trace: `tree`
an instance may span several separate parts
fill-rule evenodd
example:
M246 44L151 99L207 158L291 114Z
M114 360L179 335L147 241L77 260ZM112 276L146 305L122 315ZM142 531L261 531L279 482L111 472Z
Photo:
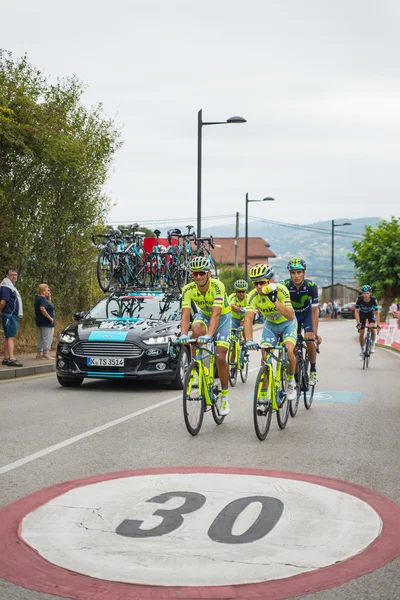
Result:
M385 320L389 308L394 299L400 294L400 219L393 216L390 221L381 221L377 227L366 226L362 241L353 241L354 252L349 255L350 260L354 263L360 285L370 284L373 289L373 294L379 298L383 298L382 309L382 316Z
M10 52L0 51L0 266L16 265L21 275L21 291L23 296L33 298L37 283L46 282L51 285L58 317L70 315L76 307L86 308L92 295L93 270L97 252L90 240L90 233L99 225L103 226L111 200L102 192L116 151L121 146L120 133L113 121L105 117L101 104L89 109L82 103L85 86L74 75L51 84L41 72L29 64L27 57L14 60ZM33 303L26 302L27 309Z

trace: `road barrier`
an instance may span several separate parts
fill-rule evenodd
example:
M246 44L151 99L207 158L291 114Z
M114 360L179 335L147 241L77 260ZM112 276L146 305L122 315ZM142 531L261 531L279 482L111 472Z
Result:
M389 320L380 324L381 328L378 335L377 343L394 349L400 351L400 330L397 323L397 319L389 319Z

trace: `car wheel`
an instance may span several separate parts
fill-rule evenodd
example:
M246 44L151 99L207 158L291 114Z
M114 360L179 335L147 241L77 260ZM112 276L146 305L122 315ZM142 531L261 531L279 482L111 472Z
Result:
M84 379L80 377L72 378L67 378L57 375L57 378L60 385L64 387L78 387L82 384L83 380Z
M175 377L174 378L171 383L171 388L180 390L183 389L185 378L186 372L190 363L190 357L189 352L187 348L182 348L179 358Z

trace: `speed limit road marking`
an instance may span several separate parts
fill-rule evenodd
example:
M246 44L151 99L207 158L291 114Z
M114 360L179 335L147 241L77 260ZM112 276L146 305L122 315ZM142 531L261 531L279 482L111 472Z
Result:
M400 555L400 507L389 499L370 490L335 479L294 473L246 469L212 468L178 468L133 471L103 475L57 485L15 502L0 511L0 577L31 589L77 600L100 597L132 599L155 598L195 598L201 593L201 598L228 598L247 599L265 596L272 600L278 600L337 586L380 567Z

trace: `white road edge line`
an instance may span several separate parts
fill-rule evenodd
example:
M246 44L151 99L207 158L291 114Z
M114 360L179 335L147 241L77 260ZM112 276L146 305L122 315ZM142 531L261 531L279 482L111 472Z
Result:
M81 440L120 424L148 412L161 407L179 399L182 398L182 394L171 398L117 419L95 428L51 446L6 465L0 468L0 475L8 472L33 461L37 459L45 456Z
M378 345L377 347L379 350L383 350L387 352L391 353L392 356L398 356L396 357L400 358L400 352L395 351L388 348L384 348Z
M74 443L115 426L141 415L161 407L182 398L182 393L167 400L158 403L130 414L78 435L46 448L35 453L1 467L0 468L0 475L6 473L31 462L37 459L48 455L58 450L66 447ZM248 371L251 372L259 370L259 366Z

